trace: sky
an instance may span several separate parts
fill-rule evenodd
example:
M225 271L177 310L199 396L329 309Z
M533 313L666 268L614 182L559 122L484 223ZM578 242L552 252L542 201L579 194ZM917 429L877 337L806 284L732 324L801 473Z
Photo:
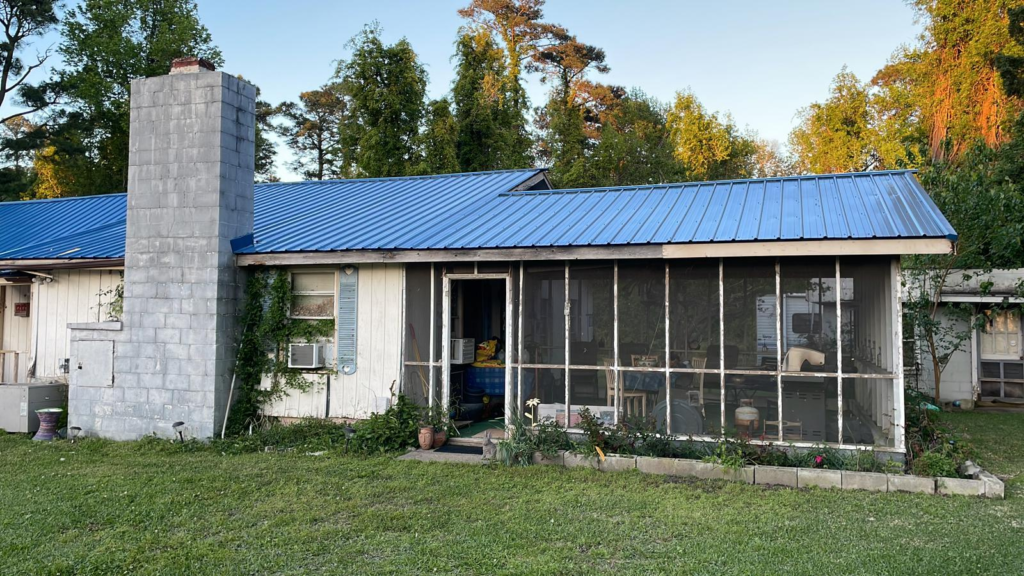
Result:
M605 49L611 72L594 78L606 83L639 88L667 103L677 91L690 88L708 109L731 114L738 126L755 129L763 137L785 142L800 108L826 98L831 80L845 64L862 80L869 80L901 44L914 44L922 29L912 8L900 0L777 0L773 1L547 0L545 20L563 25L582 41ZM429 97L440 97L450 89L453 78L452 56L458 28L465 23L456 13L469 0L198 0L200 17L225 57L224 71L245 76L261 88L263 98L272 103L296 99L299 92L319 87L331 77L337 60L350 56L345 43L370 21L379 21L387 43L406 36L430 74ZM533 104L544 103L547 89L533 76L527 88ZM285 166L289 155L279 146L278 175L287 181L299 178Z

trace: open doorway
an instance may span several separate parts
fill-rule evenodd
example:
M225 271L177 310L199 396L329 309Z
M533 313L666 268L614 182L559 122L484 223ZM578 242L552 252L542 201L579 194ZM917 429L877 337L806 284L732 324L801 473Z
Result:
M483 438L489 431L492 438L500 438L505 415L506 397L506 379L508 372L510 332L508 288L508 277L501 275L461 275L448 277L448 300L445 312L447 316L445 339L448 343L446 384L449 402L454 407L454 418L462 438Z

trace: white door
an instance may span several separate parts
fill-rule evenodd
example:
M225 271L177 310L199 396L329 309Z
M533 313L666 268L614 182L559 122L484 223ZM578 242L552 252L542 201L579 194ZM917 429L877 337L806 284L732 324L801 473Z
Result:
M33 309L31 285L9 285L0 287L4 292L2 300L3 306L0 348L6 352L0 356L3 371L1 380L6 383L19 382L26 382L30 359L32 316L39 312Z

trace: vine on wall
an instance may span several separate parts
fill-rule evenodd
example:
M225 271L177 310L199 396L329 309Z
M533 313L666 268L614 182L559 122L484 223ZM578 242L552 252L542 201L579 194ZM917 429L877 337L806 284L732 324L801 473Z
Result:
M314 384L304 376L307 372L288 367L288 342L313 341L333 338L335 329L334 319L302 320L290 318L291 287L288 272L282 269L263 269L253 274L247 282L241 320L242 330L236 366L236 381L237 399L231 409L228 426L231 433L240 433L251 423L258 420L261 410L267 403L280 399L290 390L306 391ZM260 387L265 375L269 384L268 388Z

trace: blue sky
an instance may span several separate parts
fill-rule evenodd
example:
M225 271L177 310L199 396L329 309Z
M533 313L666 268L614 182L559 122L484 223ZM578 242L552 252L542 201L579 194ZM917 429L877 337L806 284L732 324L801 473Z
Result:
M642 90L667 102L677 90L690 88L709 109L732 113L737 124L755 129L764 137L785 142L798 109L826 97L829 83L844 64L862 79L869 79L900 45L915 42L921 28L912 9L899 0L817 1L806 0L744 1L671 1L549 0L545 10L546 20L564 25L583 41L605 48L612 71L599 80ZM295 99L299 92L324 84L334 70L334 61L349 56L344 44L367 23L375 19L382 25L386 42L406 36L429 70L431 97L443 95L450 87L453 76L450 59L458 28L465 22L456 13L468 0L382 0L357 2L321 0L198 0L200 15L225 57L225 71L243 75L261 87L264 98L274 103ZM533 103L541 103L546 90L534 77L528 87ZM284 179L296 179L281 163L277 170Z

